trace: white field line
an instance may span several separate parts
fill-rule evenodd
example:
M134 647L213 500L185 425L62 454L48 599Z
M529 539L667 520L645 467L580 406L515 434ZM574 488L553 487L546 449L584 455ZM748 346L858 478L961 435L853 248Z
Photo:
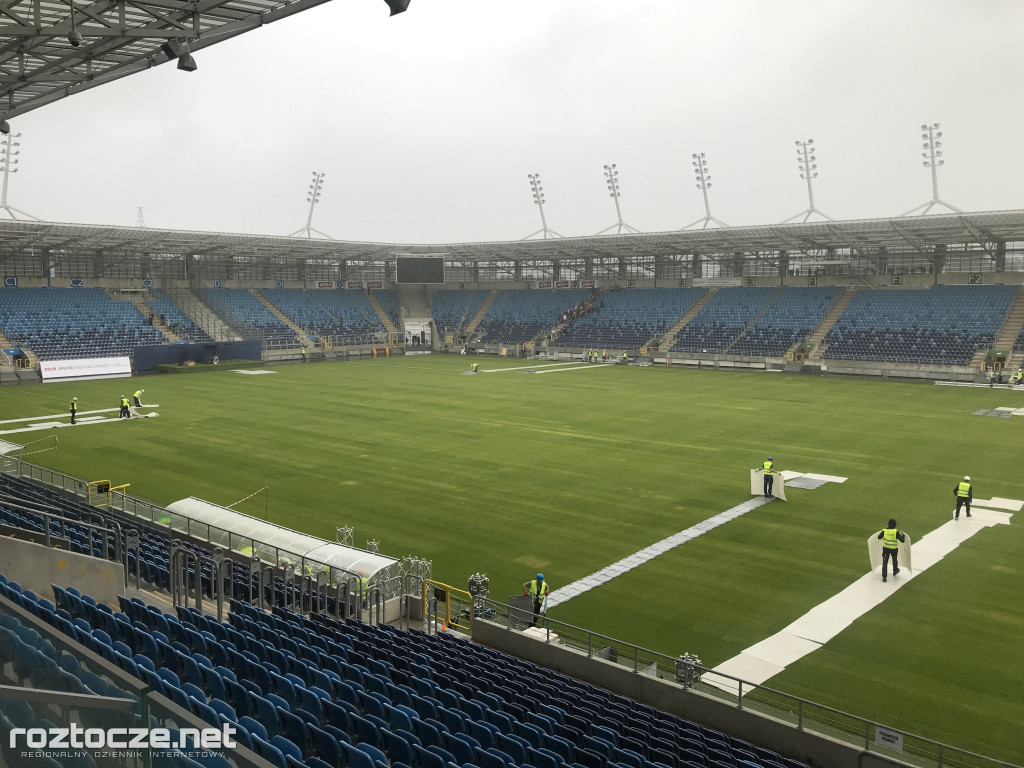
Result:
M983 529L1009 523L1013 513L985 508L985 505L1020 510L1023 502L1005 499L977 500L972 505L972 517L948 521L913 544L913 572L901 567L899 576L890 575L888 583L882 583L878 569L869 572L831 598L816 606L779 632L757 643L702 675L702 681L733 694L738 692L738 683L728 678L716 676L713 672L721 672L754 684L761 684L782 671L789 665L828 642L857 619L887 599L903 586Z
M479 372L484 373L500 373L509 371L530 370L534 370L540 368L563 368L567 366L579 367L580 366L586 367L595 366L595 364L591 364L581 363L581 361L568 361L564 362L552 362L533 365L502 368L489 369ZM609 364L607 363L596 364L598 366Z
M599 363L597 364L585 364L575 367L536 371L537 374L544 374L573 371L577 370L596 369L616 365L613 363Z
M6 420L0 421L0 425L22 422L28 422L59 418L69 418L69 410L58 414L47 415ZM114 412L119 411L119 408L104 409L85 411L78 411L77 416L79 417L87 415ZM144 405L139 407L146 408L157 408L160 406L155 404L153 405Z
M730 509L706 519L686 529L641 550L617 562L583 578L551 592L546 601L547 608L556 606L582 594L648 562L656 557L725 523L741 516L773 500L759 495ZM848 478L823 475L810 475L826 482L844 482ZM788 480L806 474L788 470L782 473Z

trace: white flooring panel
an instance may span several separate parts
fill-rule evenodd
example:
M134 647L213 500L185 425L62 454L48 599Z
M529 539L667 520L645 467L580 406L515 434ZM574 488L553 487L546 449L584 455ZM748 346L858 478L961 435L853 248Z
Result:
M861 616L879 604L954 550L978 532L997 525L1010 523L1011 513L981 508L976 510L972 507L972 519L961 515L960 520L949 520L913 544L914 571L903 567L898 577L890 574L887 582L881 582L879 568L869 572L831 598L816 606L778 633L748 648L717 666L713 670L739 677L751 683L762 684L792 663L826 643ZM738 685L706 672L701 681L735 693ZM1004 507L1019 509L1024 506L1024 501L999 499ZM752 662L759 656L763 657L760 664Z
M1020 512L1024 505L1024 501L995 497L989 500L977 499L972 500L972 515L975 506L1014 512Z

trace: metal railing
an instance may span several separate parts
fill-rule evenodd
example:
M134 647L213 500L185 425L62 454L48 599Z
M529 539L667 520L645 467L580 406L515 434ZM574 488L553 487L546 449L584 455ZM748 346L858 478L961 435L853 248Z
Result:
M550 642L553 632L560 644L592 658L612 663L638 674L645 674L677 685L684 676L682 666L688 666L700 676L692 689L745 710L772 717L800 730L831 738L872 753L921 766L961 768L1022 768L1017 765L956 747L894 727L698 665L686 664L680 660L603 634L548 618L542 614L537 623ZM484 598L484 604L495 611L483 620L505 626L511 632L529 625L535 619L532 612ZM875 741L879 731L898 734L904 746L901 753L879 747Z

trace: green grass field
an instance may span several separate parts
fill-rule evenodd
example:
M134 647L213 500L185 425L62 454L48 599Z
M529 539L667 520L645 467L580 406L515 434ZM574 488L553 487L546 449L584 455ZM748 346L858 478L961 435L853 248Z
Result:
M59 430L60 449L30 458L78 477L131 483L130 493L165 504L190 495L227 505L269 483L271 521L331 539L337 525L354 525L356 542L379 538L384 553L432 558L435 578L461 586L477 570L489 574L492 598L503 599L540 569L556 589L749 498L748 470L773 454L777 468L846 476L847 483L789 492L790 503L773 502L551 611L551 616L671 655L694 651L711 667L776 632L863 575L869 569L864 540L891 516L916 540L950 519L955 481L970 473L978 498L1024 498L1017 462L1024 420L973 417L975 409L1024 404L1024 392L766 374L614 367L539 375L512 372L464 376L466 357L431 357L275 367L273 375L208 374L0 389L0 420L66 411L67 401L77 395L82 410L116 407L119 394L145 386L147 401L160 404L160 418ZM1024 642L1020 594L1024 555L1024 515L1012 524L982 531L817 651L789 667L767 684L858 715L1005 760L1024 763ZM259 497L237 508L262 517L265 502ZM518 366L523 362L481 359L483 369ZM37 432L0 436L21 443L44 435Z

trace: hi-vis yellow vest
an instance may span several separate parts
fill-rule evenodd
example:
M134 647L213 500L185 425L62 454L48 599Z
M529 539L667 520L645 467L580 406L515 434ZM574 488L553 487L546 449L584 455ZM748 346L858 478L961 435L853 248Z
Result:
M889 549L898 549L898 537L897 539L898 529L883 529L883 547Z

